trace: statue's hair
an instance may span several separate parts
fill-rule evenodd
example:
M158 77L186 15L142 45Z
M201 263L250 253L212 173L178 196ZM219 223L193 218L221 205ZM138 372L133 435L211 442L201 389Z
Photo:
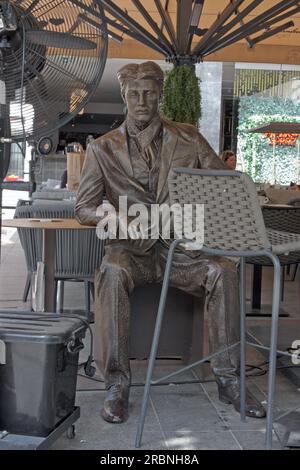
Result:
M152 61L148 61L140 64L133 64L135 63L128 64L120 69L117 73L117 76L120 84L121 90L122 95L124 95L126 85L129 80L144 79L148 79L155 80L158 84L161 92L162 92L164 79L164 74L162 70L159 65Z

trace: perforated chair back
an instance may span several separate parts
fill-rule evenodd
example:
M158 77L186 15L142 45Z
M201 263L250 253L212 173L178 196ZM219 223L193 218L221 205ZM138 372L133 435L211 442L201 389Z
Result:
M56 278L75 279L93 279L95 270L100 266L104 251L104 241L97 238L95 229L91 227L91 229L79 230L56 230L56 255L55 274ZM16 209L14 218L74 218L74 202L64 201L34 201L32 205L19 205ZM32 272L36 271L37 261L42 259L42 230L38 229L26 229L22 228L18 230L22 248L23 246L28 271Z
M204 245L209 248L234 251L258 251L264 249L270 249L271 245L268 239L254 183L246 174L237 171L221 170L203 170L184 168L177 168L170 172L168 181L171 203L188 204L204 204Z
M36 236L33 229L23 228L18 228L17 230L22 248L23 248L28 272L33 272L36 270L37 260L37 249ZM31 202L19 200L17 205L14 216L14 218L32 218L32 207Z
M57 278L82 279L93 279L95 270L100 266L103 255L104 246L103 241L97 238L95 228L91 227L91 229L79 230L56 230L56 268L55 272ZM33 205L33 211L34 217L41 218L74 218L74 210L75 202L63 201L53 202L39 201L35 201Z
M263 216L266 227L271 229L280 231L300 234L300 207L295 206L291 208L287 208L281 207L276 208L275 206L270 207L266 206L267 207L263 207Z

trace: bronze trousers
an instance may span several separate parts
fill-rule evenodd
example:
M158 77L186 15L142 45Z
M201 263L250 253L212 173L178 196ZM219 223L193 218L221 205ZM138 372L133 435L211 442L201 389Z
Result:
M154 282L162 282L168 251L159 241L146 253L140 254L125 243L114 243L107 246L105 255L95 277L95 358L96 364L105 381L107 388L116 383L130 383L129 345L130 323L130 305L129 296L135 287ZM203 256L192 258L183 252L175 252L170 281L170 285L180 289L194 296L206 296L205 305L207 310L210 350L214 352L239 341L239 299L237 267L234 262L226 258ZM239 360L239 349L236 347L211 359L211 366L215 375L229 378L234 377L238 374Z

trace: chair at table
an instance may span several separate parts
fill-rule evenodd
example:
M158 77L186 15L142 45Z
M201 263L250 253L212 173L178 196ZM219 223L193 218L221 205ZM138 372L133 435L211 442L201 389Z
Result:
M90 309L90 292L93 292L92 286L94 279L94 270L100 266L104 250L104 245L103 241L97 238L95 229L91 227L91 229L79 230L57 230L56 235L56 257L55 278L56 282L60 281L59 300L58 311L62 310L64 287L64 281L83 281L85 284L85 304L86 314L89 315ZM66 201L42 201L38 200L26 208L22 206L16 208L15 217L19 218L25 216L32 218L74 218L74 202ZM36 268L37 261L42 259L42 235L41 230L18 229L27 264L28 273L27 278L27 282L30 286L31 277ZM28 294L29 287L26 284L26 290Z
M300 197L296 197L291 199L288 201L288 204L294 206L296 208L300 208ZM292 279L290 280L294 281L295 279L298 266L298 262L296 265L295 263L295 267L292 275ZM289 275L289 265L288 268L288 272L287 272ZM295 233L300 233L300 229L299 232L298 231ZM299 216L299 212L297 215ZM299 261L300 263L300 260Z
M264 220L265 226L270 229L291 233L300 234L300 207L295 206L291 208L275 206L266 206L262 208L262 212ZM288 274L291 266L296 266L292 275L291 280L295 279L298 264L300 261L300 251L296 251L288 254L284 254L279 256L280 261L282 268L281 300L283 300L285 275L285 267L286 267ZM264 267L269 267L273 265L267 257L259 257L257 258L248 258L247 263L252 264L255 268L260 270ZM258 286L257 289L258 293L257 298L260 299L260 289Z
M17 229L21 245L24 251L25 258L27 270L27 274L25 284L22 300L25 302L27 301L28 295L30 289L32 276L33 272L36 271L36 255L37 251L36 242L36 238L33 229L23 229L19 228ZM14 218L32 218L32 201L19 200L16 207Z
M266 229L254 184L246 174L234 171L199 170L184 168L178 168L169 173L169 186L171 203L186 204L204 204L204 242L202 251L210 255L240 257L239 273L240 279L239 297L240 301L240 369L241 419L245 421L245 398L246 394L245 373L245 353L246 343L258 348L266 348L246 340L245 321L245 261L246 257L261 256L268 257L274 266L273 296L270 341L270 355L268 389L267 413L266 446L269 450L272 446L273 407L275 387L276 359L281 269L278 255L294 251L300 250L300 235ZM176 247L183 240L174 240L171 245L167 260L148 368L141 413L136 438L136 447L140 447L148 403L151 384L161 382L180 372L188 370L222 352L217 351L171 374L153 382L152 376L164 313L172 266L173 255ZM280 351L285 355L289 355L285 352ZM237 346L233 344L230 348Z

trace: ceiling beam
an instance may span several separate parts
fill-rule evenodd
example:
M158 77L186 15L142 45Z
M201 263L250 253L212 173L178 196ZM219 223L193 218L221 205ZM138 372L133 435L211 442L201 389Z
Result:
M107 12L120 21L129 29L141 36L146 40L149 46L157 50L160 50L161 53L165 55L168 54L168 49L162 44L149 32L144 28L113 2L110 0L101 0L101 3Z
M262 0L253 0L244 10L236 12L236 16L229 22L218 31L214 36L214 40L216 41L220 38L226 33L232 29L235 25L239 23L250 13L259 5L262 3Z
M201 51L205 48L204 47L210 39L217 31L227 20L241 4L245 0L230 0L230 2L227 6L210 27L207 32L202 38L194 49L193 52L194 55L201 55Z
M160 0L154 0L158 11L161 17L163 23L171 40L171 44L172 44L176 51L177 54L178 52L178 44L174 28L171 20L169 16L168 11L164 9L162 5Z
M176 29L178 46L180 54L185 54L187 48L189 37L189 29L191 16L192 14L193 0L177 0L177 24Z
M24 11L23 18L24 16L26 17L36 6L40 1L41 0L33 0L26 10Z
M136 33L135 33L121 24L114 20L106 16L106 23L112 27L132 38L136 41L140 42L146 46L149 47L157 52L162 53L160 48L155 47L144 38ZM102 31L101 24L96 23L91 19L82 13L78 15L79 19L83 19L85 21L98 28ZM113 39L119 42L123 41L123 37L120 36L110 29L107 29L107 34L111 35ZM91 14L90 8L86 11ZM93 11L95 17L99 18ZM80 1L75 3L81 3Z
M202 28L204 29L198 28L194 28L193 26L192 32L193 30L193 34L201 37L208 31L208 28Z
M186 51L187 54L190 53L192 43L194 34L197 34L196 31L198 28L205 0L195 0L194 6L191 15L188 28L189 36ZM205 30L204 35L206 32Z
M135 33L124 26L106 15L106 23L112 27L134 39L136 41L140 42L146 46L151 48L157 52L161 54L161 50L159 48L153 47L153 45L148 42L141 36ZM100 24L99 24L84 14L78 14L78 21L82 20L87 22L94 26L103 32L103 29ZM107 29L107 34L111 35L113 39L114 39L118 42L123 42L123 38L110 29L105 28Z
M89 13L94 16L99 20L99 19L102 21L101 17L99 17L99 12L100 14L103 10L102 6L99 7L100 9L101 10L94 8L93 7L84 3L80 0L69 0L70 3L72 3L80 8L87 13Z
M112 27L134 39L136 41L138 41L150 48L162 54L161 48L159 48L146 40L144 37L127 28L122 24L117 22L117 20L113 20L113 19L106 16L106 22Z
M254 21L255 22L251 21L245 24L243 28L240 28L232 33L222 38L217 42L213 44L208 48L201 52L206 56L208 52L209 53L215 52L220 49L228 46L236 42L245 38L245 31L248 35L253 34L263 29L268 29L273 25L287 18L291 17L292 14L297 14L300 10L300 5L292 10L281 15L276 16L268 21L262 20L258 22Z
M115 31L108 30L108 28L103 27L103 23L100 24L95 21L84 14L79 14L77 19L78 23L82 21L90 25L101 32L110 36L115 40L120 43L123 41L123 38L114 32ZM69 32L74 32L74 28L73 31L69 30Z
M245 38L250 49L253 45L251 38L248 36L245 37ZM240 21L239 21L241 29L243 28L245 24L243 20L244 19L240 19ZM236 15L238 16L240 13L239 9L236 9ZM214 39L215 41L215 38Z
M298 58L300 53L300 47L292 44L288 45L269 44L267 39L255 45L255 54L253 54L253 49L248 48L245 42L239 42L220 50L214 54L208 55L204 57L204 61L213 61L232 62L236 61L241 62L272 63L278 64L279 63L295 65L299 64ZM163 59L162 55L156 51L133 39L125 37L121 46L114 41L109 41L108 54L108 58L122 58L127 60L135 59L139 59L143 61L148 60L158 60ZM274 38L278 37L275 34Z
M169 0L165 0L165 4L164 9L167 11L168 10ZM164 23L165 22L161 21L160 28L161 31L163 31L164 27Z
M237 42L242 40L251 34L253 34L257 33L266 28L270 26L268 26L260 24L255 26L254 27L253 25L251 29L245 28L242 30L238 38L232 39L230 41L226 41L226 43L221 43L223 44L216 45L206 51L204 51L203 56L213 53L217 52L219 50L229 46Z
M248 21L244 26L250 29L251 27L256 28L256 26L261 25L266 27L270 26L276 22L280 21L289 17L293 14L300 10L298 6L293 10L288 11L282 15L277 17L275 16L284 11L288 10L298 3L300 3L295 0L284 0L258 16L252 20ZM214 49L220 45L226 43L226 46L233 43L230 39L238 38L241 32L240 27L234 31L226 36L221 37L220 40L215 42L208 47L204 48L203 53L213 48Z
M175 51L165 35L163 33L157 24L152 18L145 8L142 4L140 0L132 0L133 3L142 15L152 29L157 35L159 41L168 49L170 54L174 54Z
M278 28L271 29L256 37L251 39L252 45L254 45L263 40L281 32L289 28L294 26L294 22L292 21L290 21L286 23L277 27Z

